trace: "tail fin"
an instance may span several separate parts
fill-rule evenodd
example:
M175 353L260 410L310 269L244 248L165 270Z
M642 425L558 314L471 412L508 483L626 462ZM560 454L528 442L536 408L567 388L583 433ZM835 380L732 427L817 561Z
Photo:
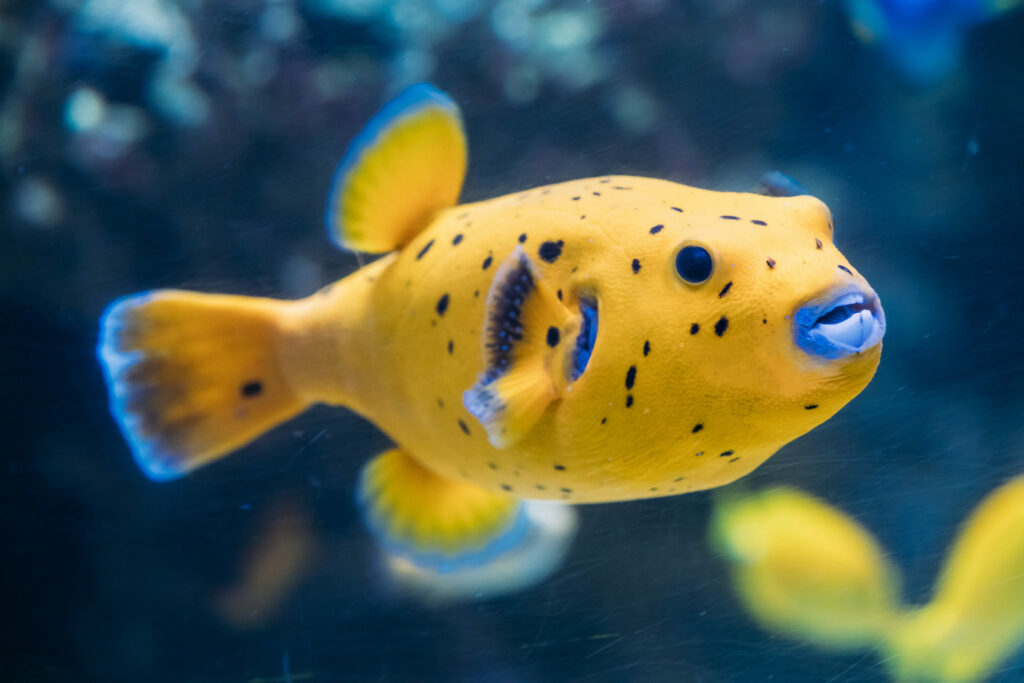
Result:
M283 303L267 299L165 290L126 297L115 302L103 313L97 353L107 382L111 410L143 471L153 480L174 479L241 446L304 409L307 403L290 389L279 364L275 344L279 336L278 320Z

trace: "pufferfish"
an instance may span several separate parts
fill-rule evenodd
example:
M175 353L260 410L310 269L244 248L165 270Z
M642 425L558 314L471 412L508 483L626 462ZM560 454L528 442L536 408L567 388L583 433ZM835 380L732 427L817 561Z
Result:
M831 213L819 199L779 191L754 194L707 191L652 177L610 176L559 183L470 204L457 204L467 164L466 142L458 108L449 97L429 84L418 84L385 106L355 139L337 169L327 204L327 231L340 248L387 255L301 301L165 290L153 291L116 300L102 316L98 356L105 370L112 413L143 471L154 480L171 480L241 447L315 403L348 407L382 429L396 445L364 467L357 495L368 524L396 571L430 577L500 567L498 586L535 582L557 565L573 529L564 505L658 497L721 486L749 473L785 444L828 419L867 385L878 366L885 321L876 293L833 245Z

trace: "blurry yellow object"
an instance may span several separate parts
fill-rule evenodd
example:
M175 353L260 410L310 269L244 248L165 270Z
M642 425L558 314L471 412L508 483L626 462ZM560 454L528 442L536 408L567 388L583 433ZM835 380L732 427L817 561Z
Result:
M879 646L895 680L964 683L982 680L1024 641L1024 476L1019 476L990 494L964 524L942 571L931 602L919 608L900 607L897 596L898 572L885 560L883 551L863 527L841 512L805 494L783 488L722 501L716 512L713 529L716 545L733 566L737 591L751 612L764 626L833 649Z
M890 645L893 667L904 680L934 680L953 683L980 680L1024 641L1024 476L1020 476L998 489L984 500L965 523L938 580L931 602L908 616L902 628L894 634Z
M718 508L715 525L716 539L722 551L733 562L737 588L750 610L764 625L834 649L871 645L894 618L898 603L896 573L886 561L876 541L863 528L834 508L795 490L775 489L753 496L727 501Z

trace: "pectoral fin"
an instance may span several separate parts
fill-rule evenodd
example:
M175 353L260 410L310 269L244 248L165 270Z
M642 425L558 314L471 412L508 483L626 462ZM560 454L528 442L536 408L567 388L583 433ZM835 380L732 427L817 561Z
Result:
M483 425L494 447L506 448L518 441L530 431L551 402L561 398L574 372L573 363L576 337L580 330L581 316L566 306L551 287L542 278L522 248L517 247L496 272L487 300L487 321L483 335L485 369L474 386L464 394L464 405Z

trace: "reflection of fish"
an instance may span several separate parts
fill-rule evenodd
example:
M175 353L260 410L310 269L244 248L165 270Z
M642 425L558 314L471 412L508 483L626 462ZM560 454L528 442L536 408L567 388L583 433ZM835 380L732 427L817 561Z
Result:
M143 469L154 479L171 479L239 447L315 402L346 405L375 422L400 445L369 464L360 488L369 523L390 552L443 572L486 563L535 539L544 514L526 514L523 498L594 502L660 496L722 485L748 473L784 444L829 418L868 383L878 363L885 321L876 296L832 244L832 216L818 199L711 192L649 178L609 177L574 181L456 207L467 159L457 107L437 89L420 84L390 103L357 138L336 175L327 212L332 237L343 248L392 253L307 299L294 302L161 290L119 300L103 316L99 355L107 374L112 410Z
M1020 0L846 0L847 10L855 33L863 41L881 43L895 64L909 80L925 84L940 80L955 68L960 59L967 30L1020 4Z
M862 527L843 513L799 492L779 489L741 498L725 499L716 510L713 536L721 552L732 563L737 589L754 616L766 626L832 649L878 646L886 653L885 661L896 680L965 683L984 679L997 665L1024 642L1024 476L1020 476L990 494L965 523L949 555L931 601L923 607L907 609L898 604L897 571L886 562L883 551Z

